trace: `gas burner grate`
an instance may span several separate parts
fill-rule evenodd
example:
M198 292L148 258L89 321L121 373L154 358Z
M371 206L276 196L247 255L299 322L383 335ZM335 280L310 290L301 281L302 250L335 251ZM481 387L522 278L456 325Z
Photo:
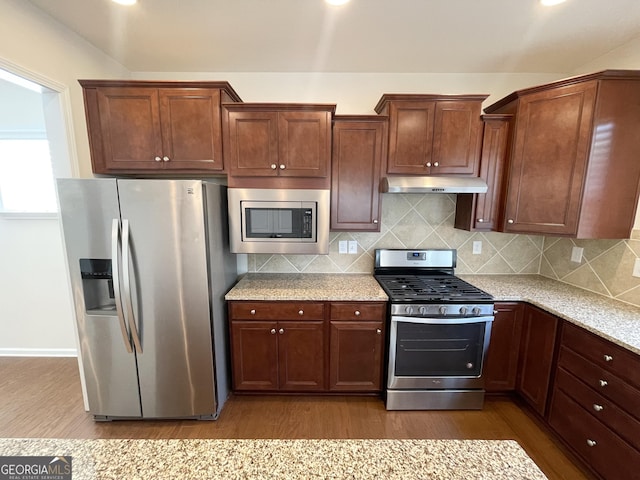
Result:
M493 298L485 292L459 278L452 275L441 276L419 275L377 275L376 278L392 300L409 301L413 300L422 302L465 301L489 301Z

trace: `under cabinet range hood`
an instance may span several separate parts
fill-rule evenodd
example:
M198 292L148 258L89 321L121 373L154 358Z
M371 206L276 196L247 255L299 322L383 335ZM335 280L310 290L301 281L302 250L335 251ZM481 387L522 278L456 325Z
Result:
M382 193L447 193L451 194L464 193L486 193L488 189L487 183L483 179L476 177L452 176L390 176L382 178L380 189Z

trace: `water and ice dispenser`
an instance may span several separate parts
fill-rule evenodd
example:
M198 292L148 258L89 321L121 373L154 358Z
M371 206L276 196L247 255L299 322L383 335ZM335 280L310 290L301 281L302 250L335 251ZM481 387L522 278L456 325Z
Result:
M94 259L82 258L79 260L81 273L85 307L88 313L96 313L115 312L116 308L112 274L112 263L110 259Z

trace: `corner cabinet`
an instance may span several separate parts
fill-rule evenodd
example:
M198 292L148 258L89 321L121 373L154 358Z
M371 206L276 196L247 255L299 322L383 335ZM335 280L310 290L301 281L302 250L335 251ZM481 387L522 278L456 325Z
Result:
M219 172L223 171L221 102L236 102L241 100L227 82L171 82L80 80L83 90L93 172L98 174Z
M504 219L498 230L513 233L532 233L570 236L580 238L629 238L635 217L640 181L640 163L636 160L640 145L640 71L607 70L602 72L568 79L516 92L485 109L487 113L509 113L515 115L515 127L512 136L503 215Z
M300 177L325 179L328 187L330 173L332 117L335 110L335 104L280 104L234 103L223 105L223 130L225 155L230 179L242 177Z
M481 105L488 95L434 95L412 94L383 94L375 108L376 113L389 116L389 140L387 173L392 174L419 175L446 175L451 174L478 175L478 158L482 134Z
M335 116L332 139L331 220L330 227L332 231L380 231L381 204L380 200L379 185L382 165L386 155L388 118L383 116L343 116Z

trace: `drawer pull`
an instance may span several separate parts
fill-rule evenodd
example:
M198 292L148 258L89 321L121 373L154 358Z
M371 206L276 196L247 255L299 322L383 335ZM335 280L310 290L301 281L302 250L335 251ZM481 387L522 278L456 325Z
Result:
M357 310L354 312L355 316L360 316L361 314L362 313L358 310Z
M606 355L604 355L604 360L607 362L611 362L613 359L613 357L609 355L604 354Z
M280 328L279 330L279 334L282 334L280 335L284 334L284 329Z
M257 310L254 309L250 310L250 314L253 315L257 314L256 313L256 311Z
M300 316L304 315L304 311L302 309L298 311L298 313Z
M599 381L599 385L602 387L604 387L608 385L608 382L606 380L600 379Z
M587 439L586 442L589 447L593 447L597 445L597 442L595 440Z
M271 329L270 332L272 335L276 333L276 329Z
M601 405L597 404L593 404L593 409L597 412L598 412L602 411L604 407Z

